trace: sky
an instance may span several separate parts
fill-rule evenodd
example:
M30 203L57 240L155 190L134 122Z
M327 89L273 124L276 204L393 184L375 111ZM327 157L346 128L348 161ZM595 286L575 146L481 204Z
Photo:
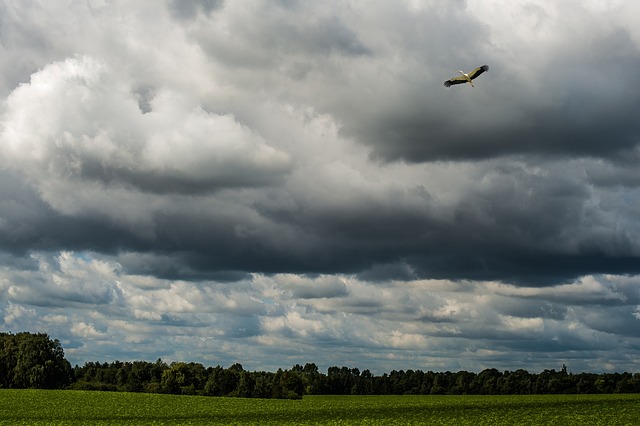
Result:
M345 365L380 374L395 369L455 371L560 369L564 363L570 372L640 371L640 88L640 3L633 0L381 0L327 0L312 2L293 0L7 0L0 2L0 332L45 332L60 341L70 362L129 360L200 362L208 366L242 364L246 370L273 370L314 361L321 369ZM444 88L443 81L486 63L491 68L473 83Z

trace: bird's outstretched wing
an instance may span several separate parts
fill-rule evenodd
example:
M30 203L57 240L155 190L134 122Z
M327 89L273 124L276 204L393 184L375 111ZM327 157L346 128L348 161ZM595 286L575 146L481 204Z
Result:
M489 70L489 69L488 65L483 65L481 66L476 68L468 74L471 79L475 79L476 78L484 72Z
M444 86L447 87L449 87L453 85L466 83L467 81L464 77L460 76L461 77L455 77L448 80L444 82Z

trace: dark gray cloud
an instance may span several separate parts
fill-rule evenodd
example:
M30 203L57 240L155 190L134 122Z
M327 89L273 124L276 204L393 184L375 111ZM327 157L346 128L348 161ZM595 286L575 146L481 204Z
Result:
M619 82L632 81L634 72L640 65L640 49L625 29L617 27L614 31L596 32L588 48L559 52L541 64L531 57L523 63L513 64L495 54L493 46L479 46L476 62L464 64L465 72L485 61L491 62L490 71L479 78L475 88L457 86L445 91L441 81L426 76L395 82L401 95L366 103L354 96L358 89L347 90L346 95L337 98L329 108L339 116L343 124L342 132L372 147L374 157L387 161L402 160L410 162L480 159L517 155L529 155L551 157L592 157L624 160L631 156L635 158L634 150L639 140L640 129L635 112L640 105L640 96ZM425 63L423 73L435 69L442 72L442 68Z
M194 19L199 13L208 14L224 5L224 0L170 0L169 4L169 8L172 14L178 18L183 19Z

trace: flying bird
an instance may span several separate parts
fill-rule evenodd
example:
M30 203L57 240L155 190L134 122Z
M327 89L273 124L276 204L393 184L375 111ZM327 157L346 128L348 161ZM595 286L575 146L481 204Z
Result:
M474 86L472 80L476 78L484 72L489 70L488 65L483 65L476 68L467 74L460 70L458 71L462 74L461 76L452 78L444 82L444 86L447 87L458 84L462 84L468 82L473 88Z

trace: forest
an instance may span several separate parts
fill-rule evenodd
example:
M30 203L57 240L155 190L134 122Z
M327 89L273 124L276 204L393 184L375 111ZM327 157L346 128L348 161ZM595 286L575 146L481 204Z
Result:
M451 372L438 372L407 369L376 375L367 370L361 371L357 368L331 366L325 374L312 362L275 372L246 371L239 362L226 368L220 366L208 367L196 362L175 362L168 364L159 359L154 362L142 361L87 362L82 366L73 367L66 359L60 342L44 333L24 333L0 333L0 388L70 389L160 393L195 395L296 399L306 395L426 395L569 394L608 393L640 393L640 373L569 373L565 364L559 370L551 369L534 374L522 369L511 371L500 371L496 369L486 369L478 373L465 371Z

